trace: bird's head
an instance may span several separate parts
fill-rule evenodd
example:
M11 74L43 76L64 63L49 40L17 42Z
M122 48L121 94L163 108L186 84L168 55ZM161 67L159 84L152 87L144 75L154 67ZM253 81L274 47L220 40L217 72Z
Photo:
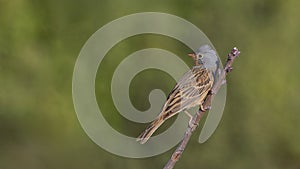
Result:
M218 56L216 52L211 46L207 45L203 45L198 49L196 53L192 54L189 54L189 56L193 57L196 63L196 65L200 65L203 66L208 69L212 70L216 70L218 66L219 62Z

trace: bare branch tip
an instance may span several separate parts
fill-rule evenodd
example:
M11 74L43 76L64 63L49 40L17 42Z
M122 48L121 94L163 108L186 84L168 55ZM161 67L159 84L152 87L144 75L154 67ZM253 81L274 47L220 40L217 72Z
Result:
M236 57L238 57L240 54L240 52L238 48L236 47L234 47L231 52L232 55Z

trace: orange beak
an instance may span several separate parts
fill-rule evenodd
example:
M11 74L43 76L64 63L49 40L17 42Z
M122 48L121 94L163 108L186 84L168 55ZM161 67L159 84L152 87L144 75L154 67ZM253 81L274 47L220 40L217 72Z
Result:
M194 53L189 53L188 56L189 56L195 60L196 56L196 54Z
M194 53L189 53L188 56L190 56L194 61L196 66L199 66L198 59L197 60L197 55Z

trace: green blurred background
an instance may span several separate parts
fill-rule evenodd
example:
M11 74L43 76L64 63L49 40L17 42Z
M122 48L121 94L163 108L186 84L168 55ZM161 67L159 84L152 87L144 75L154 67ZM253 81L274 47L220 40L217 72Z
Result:
M0 0L0 169L15 169L24 168L37 169L56 168L73 169L92 168L115 169L162 168L169 158L174 149L155 157L140 159L132 159L120 157L105 151L91 141L80 126L73 107L72 96L72 73L75 62L81 48L89 37L103 25L122 16L138 12L163 12L173 14L188 20L200 28L211 40L223 60L232 47L236 45L243 52L235 63L234 70L228 77L227 101L223 117L218 128L212 137L204 145L197 142L200 128L193 136L183 156L177 164L176 168L250 169L255 168L285 169L300 169L300 133L299 96L300 49L300 2L296 0L287 0L215 1L192 0L188 1L173 0L159 1L117 1L43 0ZM174 39L157 35L139 35L127 39L119 43L109 52L97 74L96 85L96 93L99 105L105 114L106 119L119 131L131 136L137 136L147 125L132 123L121 117L114 106L110 93L110 84L113 71L128 54L144 48L156 47L168 50L178 55L191 66L193 62L185 56L190 50ZM130 95L133 103L140 111L149 108L148 95L152 89L159 88L168 93L176 83L168 74L155 70L148 70L141 73L132 81Z

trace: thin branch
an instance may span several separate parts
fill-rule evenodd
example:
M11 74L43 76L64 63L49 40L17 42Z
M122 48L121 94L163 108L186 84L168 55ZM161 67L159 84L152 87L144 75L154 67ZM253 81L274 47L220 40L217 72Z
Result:
M240 52L235 46L230 53L228 55L224 70L220 71L219 74L219 78L212 89L206 97L206 98L203 104L199 110L194 116L192 120L192 124L195 124L192 126L188 125L188 127L186 131L182 140L172 155L170 159L166 165L165 164L164 169L173 169L177 161L178 161L182 154L192 134L195 130L199 123L205 112L210 109L212 102L213 99L215 95L219 90L222 85L226 82L226 76L231 70L232 72L232 65L234 61L235 58L239 56Z

